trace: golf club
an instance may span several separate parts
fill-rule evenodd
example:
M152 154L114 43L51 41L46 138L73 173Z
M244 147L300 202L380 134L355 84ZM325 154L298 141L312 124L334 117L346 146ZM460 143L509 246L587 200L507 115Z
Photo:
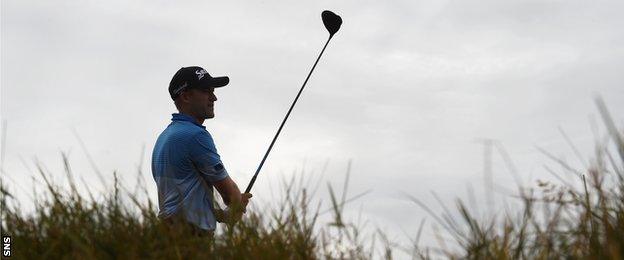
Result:
M325 27L328 31L330 35L312 68L306 78L303 84L286 115L281 124L268 149L265 154L256 171L245 191L245 193L249 193L255 182L258 175L274 144L293 108L300 96L306 84L329 42L335 33L339 30L342 23L341 17L330 11L326 10L321 13L322 20Z

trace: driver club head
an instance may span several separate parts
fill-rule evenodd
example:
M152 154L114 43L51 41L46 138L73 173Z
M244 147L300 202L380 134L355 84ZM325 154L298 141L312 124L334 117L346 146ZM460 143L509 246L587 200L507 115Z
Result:
M332 12L328 10L326 10L322 12L321 16L325 27L328 31L330 33L330 37L334 35L340 28L342 21L341 17Z

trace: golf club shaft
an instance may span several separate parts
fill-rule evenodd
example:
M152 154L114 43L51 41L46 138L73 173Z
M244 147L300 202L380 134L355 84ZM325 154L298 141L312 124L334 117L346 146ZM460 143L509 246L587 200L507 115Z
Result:
M312 68L306 78L303 84L286 115L282 122L269 147L266 152L255 173L247 187L244 193L249 193L254 184L259 173L269 154L274 144L282 129L292 110L300 96L303 90L313 71L320 59L324 51L327 46L333 35L330 36L324 46Z

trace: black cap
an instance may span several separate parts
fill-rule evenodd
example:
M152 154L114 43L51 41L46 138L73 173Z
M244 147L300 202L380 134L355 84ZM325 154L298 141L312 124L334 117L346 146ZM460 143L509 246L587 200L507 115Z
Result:
M207 71L200 67L196 66L192 66L190 67L183 67L176 72L171 81L169 87L169 91L171 98L175 100L179 95L183 91L187 89L194 88L200 89L213 87L216 88L225 86L229 83L229 79L227 76L217 77L213 77L209 75Z

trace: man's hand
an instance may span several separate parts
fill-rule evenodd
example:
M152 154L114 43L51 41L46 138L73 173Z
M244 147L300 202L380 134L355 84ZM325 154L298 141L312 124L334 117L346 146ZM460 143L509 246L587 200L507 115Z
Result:
M251 193L242 193L241 195L241 199L242 209L243 213L246 213L246 208L249 202L252 195Z
M222 222L226 222L232 224L238 221L242 218L242 214L246 212L246 207L252 195L248 193L241 194L241 192L235 182L228 176L224 179L220 181L214 183L214 186L220 194L224 202L228 207L223 213ZM216 212L215 216L220 214Z
M242 193L241 196L241 203L237 204L231 205L224 210L216 210L215 217L218 222L223 223L233 224L241 220L244 213L246 213L246 208L253 194L247 193Z

